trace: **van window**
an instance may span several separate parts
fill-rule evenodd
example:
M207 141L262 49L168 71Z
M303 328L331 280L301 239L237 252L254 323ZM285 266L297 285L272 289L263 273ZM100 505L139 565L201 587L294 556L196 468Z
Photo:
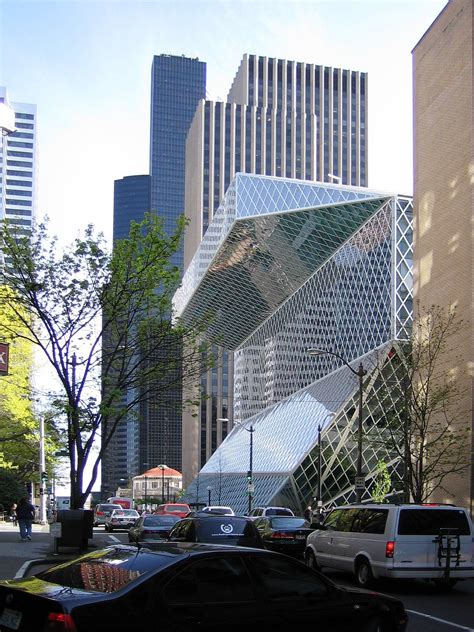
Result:
M329 530L336 530L340 515L342 512L342 510L335 509L327 516L324 522L324 526Z
M388 509L358 509L352 526L352 532L375 534L382 534L384 533L388 515Z
M355 517L358 512L358 509L349 509L341 511L341 513L337 525L336 530L342 532L350 532L352 528L352 524Z
M464 511L456 509L437 509L427 508L425 509L402 509L400 512L398 531L398 535L438 535L441 528L449 528L458 529L460 535L471 535L470 526Z

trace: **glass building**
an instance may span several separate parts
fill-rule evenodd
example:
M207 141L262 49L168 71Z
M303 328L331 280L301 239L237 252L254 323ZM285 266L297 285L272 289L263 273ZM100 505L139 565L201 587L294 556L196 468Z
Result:
M241 513L247 509L247 475L250 457L250 427L253 431L253 505L284 504L300 512L313 499L320 475L324 506L355 500L354 483L357 458L358 380L347 367L332 355L309 356L308 348L321 348L341 355L354 369L362 362L365 370L363 410L364 422L363 467L366 478L365 497L369 497L380 458L387 463L395 492L400 489L401 465L385 447L387 397L394 415L397 408L393 393L399 393L400 346L409 336L412 317L412 202L410 198L361 188L270 177L238 174L229 188L184 276L183 284L174 297L176 316L188 323L209 313L213 315L207 333L210 340L218 340L227 352L234 352L233 405L229 411L230 432L186 490L186 501L206 503L210 487L213 503L229 505ZM321 430L321 473L317 466L319 426Z
M187 269L235 174L239 172L289 177L301 180L338 181L359 186L367 186L367 107L367 74L363 72L289 60L244 54L225 103L206 100L199 101L188 135L186 146L186 176L185 191L186 215L190 221L185 237L184 264ZM233 354L224 349L216 349L221 358L216 369L209 370L202 378L202 390L205 394L199 412L201 428L199 438L195 437L194 419L191 412L183 412L183 477L186 485L220 444L229 428L218 420L226 417L233 398Z

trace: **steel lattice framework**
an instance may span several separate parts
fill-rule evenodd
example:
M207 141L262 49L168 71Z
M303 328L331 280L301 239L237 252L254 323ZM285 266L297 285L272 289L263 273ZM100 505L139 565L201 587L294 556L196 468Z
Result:
M399 393L396 367L400 365L399 343L408 338L412 316L412 201L408 197L357 188L267 177L237 174L185 276L183 285L174 298L177 315L186 322L212 313L208 335L235 352L234 395L234 420L254 427L254 504L284 503L299 510L312 498L319 477L316 464L318 425L322 426L322 492L326 505L354 500L353 480L357 455L356 439L358 382L354 375L332 355L308 356L309 346L330 350L342 355L354 368L360 361L368 371L364 386L365 435L363 458L369 492L380 458L388 464L395 490L400 480L399 463L383 446L387 392ZM186 491L187 500L205 502L207 485L214 489L214 502L231 505L240 512L246 508L246 474L248 467L248 433L237 424ZM396 402L390 402L390 410L396 411Z

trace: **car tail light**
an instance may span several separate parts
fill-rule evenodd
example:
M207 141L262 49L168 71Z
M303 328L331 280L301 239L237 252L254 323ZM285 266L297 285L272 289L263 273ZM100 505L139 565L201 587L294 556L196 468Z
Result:
M98 511L96 512L98 516L103 516L104 514L104 512L102 511Z
M287 532L275 531L271 534L271 538L278 539L294 539L294 538L293 534Z
M393 558L394 555L395 543L394 541L387 541L386 544L386 550L385 554L386 558Z
M43 632L78 632L71 614L57 613L52 612L54 613L49 613L46 626Z

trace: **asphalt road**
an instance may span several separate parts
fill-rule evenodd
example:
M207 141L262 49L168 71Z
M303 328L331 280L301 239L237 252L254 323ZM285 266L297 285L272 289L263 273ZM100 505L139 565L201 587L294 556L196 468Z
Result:
M402 600L410 616L408 632L474 632L474 580L460 581L450 593L440 593L431 583L418 581L386 581L378 581L374 589L379 592L394 596ZM27 571L29 560L40 560L50 555L52 551L52 544L47 528L34 525L32 542L20 542L18 528L0 523L0 579L8 579L25 573L32 574L42 569L44 565L36 564ZM121 532L107 533L100 527L94 529L94 537L91 543L93 549L119 542L128 543L127 533ZM346 586L356 586L351 575L335 571L328 571L327 576L337 583ZM77 550L61 547L57 560L78 555Z

